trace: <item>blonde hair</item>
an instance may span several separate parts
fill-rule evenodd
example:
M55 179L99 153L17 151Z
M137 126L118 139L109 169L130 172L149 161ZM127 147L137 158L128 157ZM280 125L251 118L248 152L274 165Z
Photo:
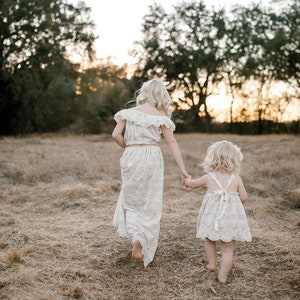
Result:
M143 84L140 90L137 91L138 96L136 98L136 104L138 105L143 103L146 102L158 109L159 111L163 111L168 117L171 117L172 111L170 107L170 105L172 102L171 98L166 88L164 82L159 79L153 79L143 83Z
M220 141L215 143L208 147L206 156L203 163L201 165L206 172L216 171L220 170L224 170L233 173L239 174L241 162L243 158L242 154L239 147L228 141Z

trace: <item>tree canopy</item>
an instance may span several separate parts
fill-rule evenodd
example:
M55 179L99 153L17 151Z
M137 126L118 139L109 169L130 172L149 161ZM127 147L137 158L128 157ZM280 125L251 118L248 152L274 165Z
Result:
M70 56L76 54L92 56L95 37L93 33L94 24L89 15L90 9L81 1L76 7L64 0L2 0L0 6L0 83L3 88L0 92L0 133L8 133L56 130L71 122L76 108L76 74L79 66L73 63Z
M162 6L155 4L150 7L143 24L143 39L137 42L137 46L134 52L139 59L136 75L147 78L155 76L161 77L168 81L170 90L182 91L176 104L183 109L176 111L179 117L190 122L192 130L201 127L203 116L206 123L207 132L210 131L211 117L207 108L207 98L211 95L217 93L219 83L224 81L229 89L226 94L231 95L233 107L235 96L248 81L253 80L260 82L261 86L271 82L281 81L288 85L299 85L300 72L299 3L294 0L282 9L278 6L264 7L258 3L247 7L240 5L234 6L229 13L222 9L209 8L201 1L182 2L174 6L172 11L167 13ZM259 105L258 110L268 105L269 98ZM277 106L272 104L268 107L276 109ZM299 97L299 87L295 94ZM262 95L257 95L262 99Z
M256 133L262 133L263 121L279 122L288 104L300 100L300 5L298 0L274 0L272 6L266 6L254 3L248 6L236 5L230 9L209 7L201 0L183 1L176 4L168 12L158 3L151 4L142 24L143 38L137 42L132 54L137 57L138 63L134 66L117 66L108 61L96 59L93 46L96 38L94 34L94 23L90 16L90 8L80 1L75 6L66 0L1 0L0 5L0 126L0 134L9 134L56 131L69 126L78 127L80 132L108 132L113 124L112 115L121 108L125 107L143 81L155 77L159 77L165 80L175 102L174 120L185 131L204 131L211 132L215 115L208 104L209 97L218 94L221 87L225 86L227 95L230 99L230 124L253 121L258 122ZM75 61L77 57L90 62L84 67Z

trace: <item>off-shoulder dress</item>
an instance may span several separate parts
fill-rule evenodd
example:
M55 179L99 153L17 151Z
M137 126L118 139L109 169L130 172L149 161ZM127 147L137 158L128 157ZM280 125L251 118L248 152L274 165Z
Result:
M126 120L126 125L124 135L126 146L120 161L122 184L114 215L113 220L113 225L116 226L119 235L128 237L132 243L138 239L142 246L143 261L145 268L153 259L157 248L160 229L160 223L162 212L163 186L164 163L161 150L159 146L161 139L161 126L165 125L173 131L175 130L175 126L171 119L166 116L151 115L132 108L122 110L115 114L114 118L117 123L121 120ZM138 147L139 144L148 146Z

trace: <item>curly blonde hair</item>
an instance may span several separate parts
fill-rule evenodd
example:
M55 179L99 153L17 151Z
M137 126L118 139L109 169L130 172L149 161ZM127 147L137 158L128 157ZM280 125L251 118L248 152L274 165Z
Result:
M136 104L138 105L146 102L158 109L158 110L163 112L169 117L171 117L172 111L171 107L170 106L172 102L171 98L162 80L158 79L153 79L143 83L142 88L137 91Z
M210 172L214 171L223 170L233 173L239 174L241 162L243 158L242 154L239 147L231 142L223 140L225 141L220 141L213 144L208 147L206 156L203 163L201 165L206 172Z

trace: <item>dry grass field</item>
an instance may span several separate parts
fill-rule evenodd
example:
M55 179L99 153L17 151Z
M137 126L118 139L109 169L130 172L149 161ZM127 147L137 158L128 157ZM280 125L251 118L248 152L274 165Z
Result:
M254 299L274 299L283 300L300 299L300 138L286 135L254 136L185 134L176 136L189 172L195 177L203 174L198 165L204 157L209 144L218 140L226 139L238 144L244 153L242 176L250 197L246 209L253 237L252 243L237 243L234 266L227 285L223 286L214 281L216 274L206 271L205 251L201 240L195 238L197 215L205 190L190 190L180 185L178 169L164 142L162 146L165 162L164 206L159 243L155 259L147 268L131 260L131 246L128 240L119 237L111 223L121 183L119 161L122 152L109 135L76 136L72 135L59 136L51 135L30 136L17 138L7 137L0 138L0 299L32 300L43 299L116 299L120 300L159 299L231 299L235 300Z

